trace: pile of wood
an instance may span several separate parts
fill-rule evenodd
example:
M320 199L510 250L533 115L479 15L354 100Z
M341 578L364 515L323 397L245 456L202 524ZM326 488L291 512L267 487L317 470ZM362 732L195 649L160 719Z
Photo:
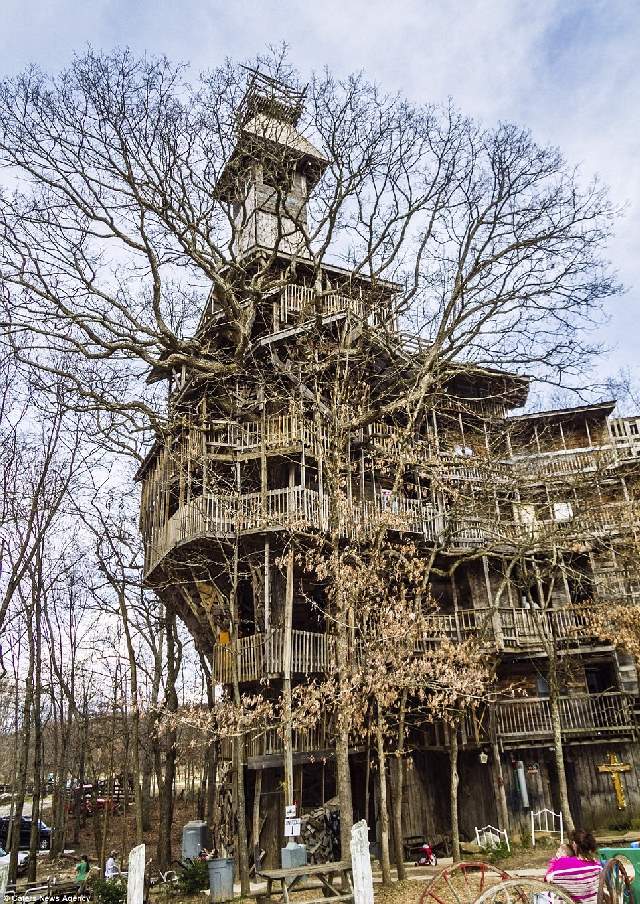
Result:
M325 863L332 860L339 859L339 807L337 797L328 801L322 806L302 816L301 835L301 841L307 848L308 863ZM336 846L337 844L338 857L336 857Z

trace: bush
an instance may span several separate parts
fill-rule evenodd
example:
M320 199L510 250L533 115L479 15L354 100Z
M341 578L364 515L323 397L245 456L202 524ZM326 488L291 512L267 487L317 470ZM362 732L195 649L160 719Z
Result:
M625 832L631 830L632 821L630 816L620 814L622 815L615 817L607 823L607 829L618 832Z
M182 863L182 872L179 877L179 883L181 891L186 894L194 894L209 889L209 878L207 861L198 860L187 860Z
M102 879L96 879L92 886L94 899L99 904L123 904L126 898L126 885L121 879L112 879L108 880Z
M510 852L505 842L501 842L493 847L480 848L482 853L487 862L492 863L497 863L510 857Z

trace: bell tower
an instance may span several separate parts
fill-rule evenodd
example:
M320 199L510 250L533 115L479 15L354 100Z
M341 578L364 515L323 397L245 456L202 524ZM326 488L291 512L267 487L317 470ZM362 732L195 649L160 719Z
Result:
M297 128L304 106L305 91L294 89L255 70L251 70L248 86L239 111L236 145L220 176L217 186L217 194L221 201L228 204L233 232L233 252L239 256L261 249L286 255L308 256L308 224L307 205L309 196L327 165L327 159Z

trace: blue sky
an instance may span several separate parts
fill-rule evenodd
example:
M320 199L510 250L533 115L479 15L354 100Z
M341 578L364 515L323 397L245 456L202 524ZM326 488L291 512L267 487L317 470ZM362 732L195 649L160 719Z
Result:
M249 59L270 43L286 41L301 75L327 64L340 75L359 68L386 87L401 90L416 101L439 101L451 96L464 111L489 123L509 119L529 126L538 140L559 145L571 161L582 166L586 174L598 173L611 188L613 199L627 209L608 252L628 292L611 307L612 320L603 337L614 348L602 368L611 373L624 366L635 367L640 313L640 260L636 249L640 228L640 71L640 2L636 0L323 0L319 2L285 0L63 0L0 0L0 70L9 74L34 61L48 70L62 67L88 43L101 50L120 44L190 62L199 71L227 57Z

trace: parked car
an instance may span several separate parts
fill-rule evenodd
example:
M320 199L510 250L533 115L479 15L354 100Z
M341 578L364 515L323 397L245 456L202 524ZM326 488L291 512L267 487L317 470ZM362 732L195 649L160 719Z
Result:
M30 838L32 821L31 816L23 816L21 821L20 832L19 850L24 851L28 851L30 846ZM51 846L51 828L46 825L41 819L38 823L38 848L41 850L49 850ZM6 846L9 829L9 817L0 817L0 847Z
M17 875L21 877L26 874L29 860L29 856L28 852L18 851L18 858ZM5 865L9 866L10 855L0 846L0 866Z

